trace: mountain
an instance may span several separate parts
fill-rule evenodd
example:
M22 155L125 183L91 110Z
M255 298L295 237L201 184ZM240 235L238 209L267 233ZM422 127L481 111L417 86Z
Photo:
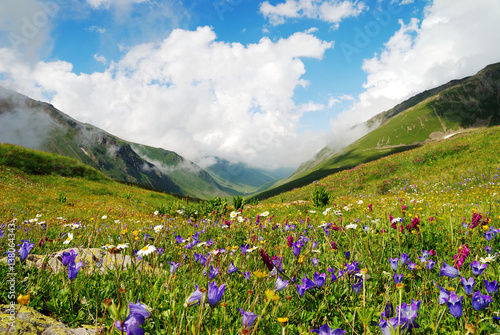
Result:
M29 148L58 154L74 158L102 172L109 177L126 182L138 184L170 193L204 199L208 199L215 196L226 197L241 194L248 194L265 189L280 179L287 177L292 171L286 169L269 171L250 167L242 163L234 163L218 158L212 157L203 160L205 169L174 152L137 143L128 142L92 125L77 121L49 104L33 100L18 93L0 87L0 142L16 144Z
M171 193L206 199L216 196L223 197L239 193L227 182L223 187L206 171L194 163L171 151L139 144L128 142L89 124L79 122L47 103L36 101L15 92L0 87L0 142L16 144L25 147L62 155L73 158L102 172L113 179L146 186L155 189ZM238 183L239 188L244 183Z
M470 129L491 126L500 124L500 62L488 66L473 76L451 81L446 84L421 93L405 101L391 109L375 116L360 126L364 126L371 131L340 151L326 146L316 154L313 159L302 164L286 179L279 181L268 190L255 196L260 199L275 195L310 183L333 173L353 167L388 155L417 147L427 142L439 140Z
M252 167L245 163L234 163L218 157L203 157L198 163L203 166L206 165L205 169L213 176L216 181L232 194L251 194L262 191L273 185L278 180L288 177L294 170L287 168L282 168L271 170L261 169Z

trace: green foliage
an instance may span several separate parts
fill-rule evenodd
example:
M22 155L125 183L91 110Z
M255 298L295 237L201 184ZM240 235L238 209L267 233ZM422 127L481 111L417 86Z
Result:
M61 193L58 196L58 202L62 204L63 204L67 201L67 197Z
M201 205L201 209L204 214L213 214L213 216L217 218L218 217L226 215L227 211L227 207L228 203L226 198L216 197L214 198L206 201Z
M68 177L80 177L89 180L101 181L110 180L98 171L88 166L81 163L75 159L65 157L53 154L27 149L19 146L8 144L0 144L0 165L14 167L29 174L43 175L52 174Z
M329 202L330 201L330 197L328 193L323 187L316 185L312 193L312 198L314 206L318 208L322 208L326 206Z
M244 205L246 204L246 200L240 195L233 197L233 205L236 210L241 209L243 209Z

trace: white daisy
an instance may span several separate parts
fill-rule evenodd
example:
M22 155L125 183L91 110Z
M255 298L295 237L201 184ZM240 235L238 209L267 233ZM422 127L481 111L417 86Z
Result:
M144 256L148 255L153 252L156 251L156 247L153 246L148 244L148 245L144 247L137 252L137 256Z
M267 211L264 212L260 214L260 216L264 216L265 217L269 215L269 212Z
M104 220L107 219L107 215L104 215L100 218Z
M67 238L63 243L64 244L69 244L73 239L73 233L68 233Z
M129 247L129 243L121 243L123 244L119 244L115 247L118 249L125 249Z
M115 245L107 244L103 246L100 248L106 250L113 248L114 246Z
M162 225L158 225L154 227L154 231L157 233L161 231L162 230L164 226Z
M484 258L480 258L480 261L482 264L489 263L495 260L496 256L492 256L491 254L488 254L488 256Z
M232 211L230 214L230 218L232 219L238 216L239 213L236 211Z
M348 229L355 229L357 228L357 224L348 224L350 225L346 225L345 228Z

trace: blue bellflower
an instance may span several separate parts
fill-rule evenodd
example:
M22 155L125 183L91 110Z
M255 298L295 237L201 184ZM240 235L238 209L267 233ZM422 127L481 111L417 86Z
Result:
M130 310L129 314L125 320L122 324L119 320L115 322L115 326L119 331L124 332L128 335L144 335L144 330L140 327L150 315L148 311L146 310L145 306L138 301L136 305L129 302L129 310Z
M482 264L479 262L475 260L469 265L471 266L473 275L477 276L481 275L483 271L487 268L488 265L486 264Z
M463 314L463 309L462 302L463 296L458 297L455 293L455 292L451 291L449 295L449 298L445 299L451 315L456 318L460 318Z
M320 335L342 335L346 333L347 332L339 328L337 328L334 330L332 330L326 323L323 325L318 329L312 329L311 332L316 333Z
M68 266L71 263L75 263L75 261L77 254L72 248L69 252L66 252L66 251L62 253L62 263L64 266Z
M221 299L224 294L225 288L225 284L222 284L219 288L217 285L215 281L211 283L210 282L208 289L208 294L207 296L208 302L212 308L216 307L219 303Z
M443 262L443 266L440 271L440 276L445 276L451 278L457 278L459 275L459 271L453 267L449 265L444 261Z
M243 327L246 328L250 328L253 324L254 322L259 316L250 311L245 311L241 308L237 309L242 313L243 319L242 318Z
M75 279L77 276L80 269L83 265L83 261L81 261L77 263L79 264L74 265L76 264L73 262L68 265L68 276L71 281Z
M197 285L195 285L196 290L187 298L185 302L184 307L188 307L192 306L199 305L203 296L203 293L199 290L199 286Z
M170 264L170 274L174 274L177 269L180 265L180 263L172 262L166 262Z
M21 240L22 244L20 245L20 249L18 250L19 256L21 261L24 261L28 256L30 252L34 246L34 243L30 243L30 239L26 239L28 240Z
M488 308L488 307L492 300L491 296L487 295L482 295L480 291L478 290L472 297L472 307L477 311L482 310Z
M227 270L227 273L230 274L238 271L238 268L234 266L234 264L231 260L231 263Z
M393 271L397 271L398 267L398 264L399 258L389 258L390 265L393 270Z
M463 277L462 276L461 280L464 290L467 295L469 295L473 294L474 287L476 283L473 277L471 277L467 280Z
M497 281L494 281L490 282L486 280L484 280L486 289L488 294L493 294L498 291L498 285Z
M315 272L314 277L314 281L317 287L320 288L325 284L326 280L326 273L322 273L320 274L317 272Z
M402 282L404 275L405 274L400 274L394 273L393 277L394 279L395 284L397 284L401 282Z
M275 285L275 288L276 292L280 291L287 287L289 285L289 281L287 280L283 281L278 275Z

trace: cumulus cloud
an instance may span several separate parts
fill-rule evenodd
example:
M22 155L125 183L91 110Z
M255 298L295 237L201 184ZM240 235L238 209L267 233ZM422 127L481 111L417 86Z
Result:
M128 140L175 151L189 159L204 156L218 156L233 161L242 161L257 165L275 166L282 165L297 165L309 157L312 148L318 150L318 134L298 133L300 117L306 111L314 111L321 107L314 104L296 105L293 99L295 88L309 84L302 78L306 70L301 58L321 59L325 51L334 45L310 34L299 32L276 41L265 38L254 44L247 44L218 42L212 28L200 27L195 31L175 30L160 43L141 44L131 48L120 61L112 62L104 72L75 74L70 63L62 61L38 62L33 66L18 60L12 50L0 48L0 72L9 74L3 84L35 98L47 96L53 105L81 121L90 123Z
M444 84L450 80L472 75L487 65L500 61L500 44L495 42L498 38L497 34L500 29L500 2L495 0L487 0L476 2L465 0L436 0L427 6L422 20L414 18L407 22L400 21L400 28L385 44L383 51L364 61L363 69L368 76L363 86L364 90L350 109L346 110L331 121L333 132L343 134L354 125L390 108L414 95L431 88ZM353 134L353 139L363 134Z
M302 18L317 19L337 25L342 20L349 17L356 17L367 8L363 2L344 0L345 1L331 0L327 1L321 0L287 0L283 3L280 3L274 6L267 1L263 2L260 7L260 11L264 16L268 18L271 24L276 25L283 24L288 18Z
M57 3L51 2L40 2L36 0L27 0L23 1L11 0L2 0L0 3L0 47L15 49L24 54L27 59L34 60L41 54L47 53L50 49L50 34L54 17L58 14L60 7Z

